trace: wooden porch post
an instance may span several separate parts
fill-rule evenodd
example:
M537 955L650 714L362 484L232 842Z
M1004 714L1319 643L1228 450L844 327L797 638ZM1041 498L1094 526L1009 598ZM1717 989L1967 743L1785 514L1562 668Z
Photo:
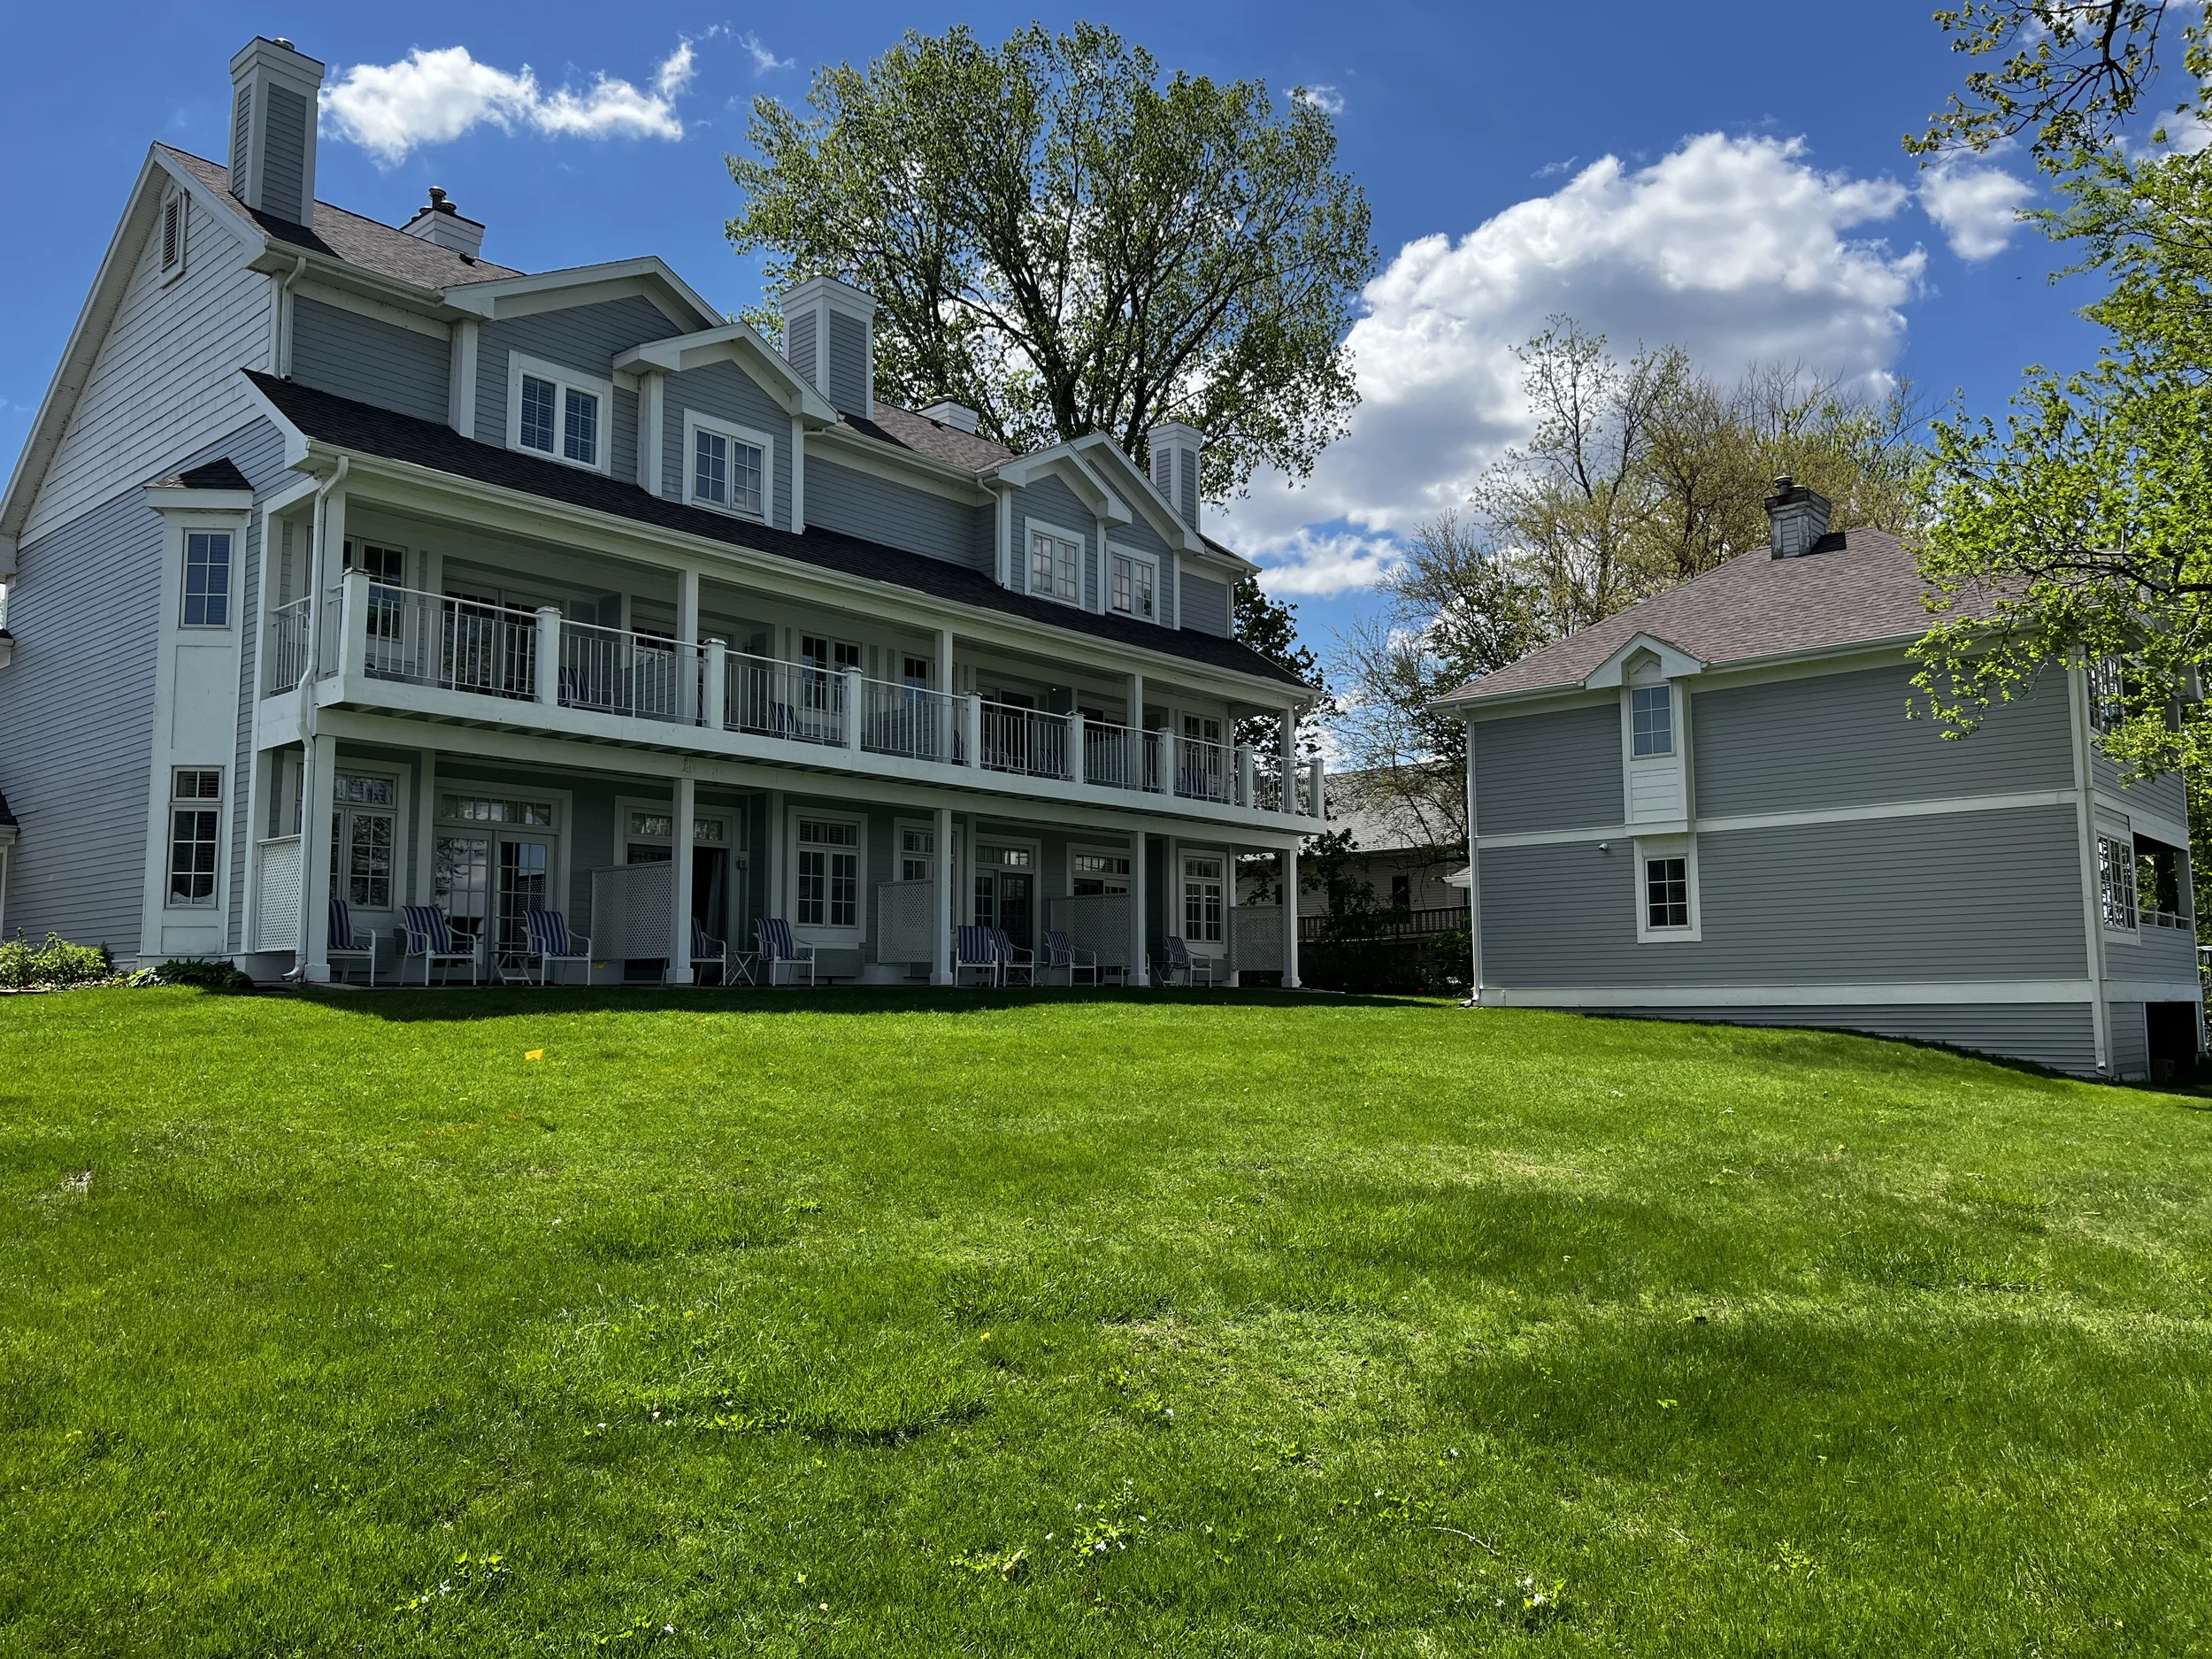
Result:
M671 947L666 982L672 985L688 985L694 982L691 962L692 873L696 783L688 773L675 778L672 847L672 906Z

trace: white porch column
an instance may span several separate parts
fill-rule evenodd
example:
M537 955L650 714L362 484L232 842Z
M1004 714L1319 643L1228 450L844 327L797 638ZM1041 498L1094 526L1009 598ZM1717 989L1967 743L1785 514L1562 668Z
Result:
M1161 793L1172 797L1179 793L1179 779L1177 734L1171 726L1164 726L1159 731Z
M673 820L672 824L672 902L671 947L666 982L672 985L688 985L694 982L691 960L692 879L696 786L692 776L684 773L673 781Z
M354 679L365 671L370 578L364 569L345 570L341 582L340 641L338 672L342 676Z
M1086 783L1085 724L1079 706L1067 716L1067 741L1068 747L1067 776L1073 784L1079 786Z
M931 985L949 986L953 981L951 949L952 904L954 878L952 813L949 807L939 807L934 811L933 824L933 879L934 883L931 968Z
M1285 710L1281 718L1279 741L1278 766L1280 792L1279 810L1286 814L1294 814L1296 807L1296 710L1293 709Z
M536 624L535 647L536 652L534 696L539 703L552 706L559 703L560 645L561 611L557 605L540 606L535 611Z
M1254 805L1256 774L1254 752L1249 746L1239 745L1236 750L1237 769L1235 804L1248 809Z
M1130 933L1128 984L1141 987L1150 984L1146 956L1148 902L1147 841L1141 829L1131 834L1130 903Z
M1283 988L1298 988L1300 984L1298 957L1298 851L1294 846L1282 852L1283 923L1284 931Z
M764 916L770 919L787 916L788 885L785 870L787 827L785 808L786 795L782 791L770 790L766 799L766 846L764 849L765 889Z
M1310 816L1317 818L1325 818L1325 763L1321 757L1317 756L1308 762Z
M978 695L971 693L964 696L960 702L964 758L966 765L980 768L983 763L981 731L981 699Z
M932 688L939 694L938 716L939 728L935 734L940 758L949 764L953 760L955 734L953 707L954 641L951 630L941 628L936 631L934 673Z
M419 751L418 798L415 803L415 854L411 887L415 904L431 904L434 889L434 830L436 788L436 752L431 749Z
M726 676L727 672L726 641L718 637L710 637L704 641L702 675L703 705L700 714L701 724L718 730L726 725L727 715Z
M696 648L699 636L700 575L695 570L687 569L680 572L677 617L678 653L677 675L679 722L695 724L698 718L699 692Z
M321 983L329 981L328 941L331 851L334 829L334 785L336 742L334 735L316 735L308 740L301 846L303 867L303 981Z
M848 667L841 674L843 703L843 743L848 749L856 752L862 749L864 707L864 677L857 667Z

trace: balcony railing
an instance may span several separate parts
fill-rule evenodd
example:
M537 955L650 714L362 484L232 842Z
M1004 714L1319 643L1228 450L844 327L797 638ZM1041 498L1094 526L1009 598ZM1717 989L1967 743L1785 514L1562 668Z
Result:
M1319 762L1286 772L1274 756L1244 748L945 693L918 685L868 680L855 668L835 669L733 652L716 641L696 643L565 619L553 606L533 611L384 585L352 571L326 606L319 675L344 672L517 702L532 702L680 726L700 725L764 738L921 762L1279 813L1289 801L1302 816L1320 817ZM312 622L305 600L272 612L267 628L271 691L288 690L304 677Z
M264 647L268 695L291 690L299 685L306 672L311 617L311 601L303 597L273 610L267 619Z

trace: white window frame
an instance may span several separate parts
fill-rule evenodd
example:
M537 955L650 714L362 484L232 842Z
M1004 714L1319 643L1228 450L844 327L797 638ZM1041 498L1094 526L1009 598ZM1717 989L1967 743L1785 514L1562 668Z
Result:
M1671 759L1676 752L1675 695L1672 684L1663 682L1656 685L1632 684L1629 688L1631 737L1631 759L1635 760ZM1663 708L1665 718L1665 742L1663 747L1640 751L1637 740L1642 735L1636 728L1637 703L1640 698L1650 697L1655 695Z
M742 518L765 523L772 520L774 488L774 440L769 434L691 410L686 410L682 456L683 499L687 504ZM695 494L696 473L695 462L696 434L703 430L761 450L761 507L754 511L730 503L717 503Z
M181 524L177 547L177 572L176 626L180 634L230 633L235 625L244 527L233 518L218 521L186 520ZM189 598L188 585L191 541L195 535L222 536L229 541L224 592L224 621L192 623L184 620L186 605Z
M2142 905L2136 881L2137 860L2132 829L2122 829L2101 819L2095 826L2095 844L2098 910L2101 929L2108 936L2133 942L2139 937L2139 917ZM2108 897L2108 847L2119 849L2116 866L2124 881L2127 902L2124 908L2124 920L2115 921Z
M625 795L615 798L616 863L627 864L629 846L634 844L672 847L672 837L632 833L630 814L640 813L667 818L673 827L673 802ZM749 852L747 815L737 807L698 806L695 803L694 825L706 820L721 824L725 839L718 842L698 840L695 830L694 847L720 848L731 855L733 872L744 866Z
M839 949L864 946L868 936L869 903L868 821L865 814L834 809L790 808L785 828L784 895L776 912L791 919L795 940ZM849 824L856 828L855 926L846 928L828 923L803 923L798 919L799 861L802 849L800 826L802 819Z
M2102 736L2126 718L2124 664L2122 657L2108 656L2090 660L2084 667L2089 721L2093 732Z
M1078 878L1076 858L1085 856L1119 860L1129 868L1128 872L1119 875L1106 874L1094 878L1108 884L1109 896L1117 890L1111 884L1119 882L1118 891L1125 896L1132 890L1133 880L1133 851L1129 846L1115 847L1087 845L1071 845L1067 849L1066 870L1066 896L1075 896L1075 885Z
M511 350L509 359L506 442L510 450L611 477L614 403L614 383L563 365ZM526 374L554 383L557 392L557 418L559 429L551 452L523 445L520 440L522 412L522 380ZM591 394L599 399L600 412L594 462L588 464L569 458L566 454L566 396L571 389Z
M1023 592L1073 608L1081 608L1087 537L1083 533L1040 518L1025 516L1019 553L1023 580ZM1073 563L1073 594L1059 592L1056 558L1054 592L1041 593L1034 587L1033 541L1040 533L1073 545L1076 549Z
M393 819L391 904L381 908L351 904L357 920L365 916L373 925L380 918L394 918L411 899L411 795L406 771L380 763L356 763L342 757L327 783L333 793L333 834L339 868L331 887L331 897L345 897L351 905L350 893L342 886L347 877L345 863L348 820L357 814L388 816ZM346 775L376 779L391 784L394 805L386 807L350 802L335 795L338 779Z
M191 214L188 193L173 183L164 193L155 229L156 261L164 287L183 276L188 263ZM174 257L168 257L169 225L172 212L176 218Z
M228 768L219 764L173 764L167 770L172 782L165 813L163 910L196 914L219 911L224 906L224 868L228 840ZM204 899L178 899L175 892L177 873L175 820L180 811L210 816L215 823L212 836L213 863L207 873L210 892ZM180 775L188 773L196 777L214 774L215 795L180 795L176 782Z
M1163 600L1159 559L1153 555L1110 543L1107 549L1103 611L1108 614L1125 617L1163 626ZM1124 611L1116 607L1113 588L1113 566L1117 560L1148 568L1151 575L1152 614L1147 617L1132 609Z
M1695 942L1701 940L1701 911L1697 840L1694 834L1634 838L1631 843L1634 852L1632 872L1637 940L1640 943ZM1654 926L1649 918L1646 864L1650 859L1679 857L1685 861L1688 894L1689 925L1686 927Z
M1234 904L1234 856L1225 849L1179 846L1176 850L1173 931L1188 943L1226 949L1229 941L1230 913ZM1220 933L1218 938L1194 937L1187 932L1191 886L1194 880L1214 882L1220 888ZM1219 875L1213 877L1192 876L1190 864L1202 858L1219 865Z

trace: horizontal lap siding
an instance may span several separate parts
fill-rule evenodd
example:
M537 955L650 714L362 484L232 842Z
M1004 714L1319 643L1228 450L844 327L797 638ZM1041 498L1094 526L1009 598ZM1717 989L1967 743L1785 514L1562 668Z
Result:
M2093 1071L2095 1061L2093 1010L2088 1003L2002 1003L1995 1004L1915 1004L1768 1008L1727 1007L1607 1010L1609 1017L1666 1019L1704 1024L1835 1030L1946 1045L1961 1049L2080 1073Z
M1095 519L1065 484L1055 477L1046 476L1016 492L1012 505L1014 543L1010 565L1014 590L1029 592L1030 541L1029 521L1033 519L1079 538L1082 549L1079 558L1087 567L1095 556Z
M817 457L807 465L806 518L810 524L988 572L993 567L987 533L994 511L988 507L965 504Z
M1617 704L1610 701L1585 707L1472 724L1470 733L1480 834L1495 834L1620 825L1624 816L1621 764L1621 718Z
M869 414L872 392L867 377L867 325L845 313L832 311L828 314L827 375L824 383L833 402L842 411L864 417Z
M1693 698L1690 726L1698 813L1703 817L1817 810L1953 796L2073 787L2068 696L2062 677L2046 674L2028 700L1993 707L1981 728L1965 739L1947 741L1933 720L1906 718L1911 671L1900 667L1808 677L1701 693Z
M604 380L612 377L612 357L631 347L681 333L680 327L646 299L633 296L483 323L478 339L476 437L482 442L506 445L511 354L518 352ZM636 395L618 390L608 416L609 454L614 478L635 478Z
M1187 572L1182 580L1184 609L1182 626L1226 638L1231 633L1229 590L1225 584Z
M296 301L293 319L292 379L337 395L424 419L443 423L449 414L449 342L303 296Z
M240 369L269 362L270 279L247 267L253 252L227 234L204 211L189 214L186 274L163 285L157 234L142 244L123 301L99 350L27 521L22 541L35 541L114 495L122 488L143 484L176 469L184 457L253 419L257 411Z
M771 522L779 529L791 527L791 420L787 413L757 382L733 364L723 362L667 376L664 388L662 493L669 500L683 501L686 488L685 471L692 463L685 449L685 417L691 412L759 432L772 442L772 478L769 481Z
M2198 977L2196 944L2191 930L2142 926L2131 942L2116 934L2106 934L2106 971L2108 978L2119 980L2162 980L2194 983Z
M259 638L260 595L267 564L263 536L268 522L257 512L249 523L239 567L240 579L235 595L241 629L240 682L234 762L228 794L232 803L229 894L227 907L228 939L242 949L251 844L259 833L250 814L250 776L254 757L255 689ZM297 476L284 465L283 441L273 425L263 419L198 460L227 455L254 484L257 503L296 480Z
M2187 811L2185 787L2178 773L2170 773L2126 784L2120 768L2101 754L2093 754L2093 780L2096 787L2116 796L2123 810L2136 810L2158 815L2182 825L2186 823Z
M2115 1002L2108 1004L2111 1041L2112 1075L2124 1079L2140 1079L2147 1078L2149 1062L2146 1011L2143 1002Z
M1640 945L1635 937L1636 870L1629 844L1601 854L1594 843L1483 849L1480 856L1485 980L1502 987L1984 981L2086 977L2075 818L2070 808L2051 807L1955 815L1938 820L1885 819L1699 835L1701 940Z

